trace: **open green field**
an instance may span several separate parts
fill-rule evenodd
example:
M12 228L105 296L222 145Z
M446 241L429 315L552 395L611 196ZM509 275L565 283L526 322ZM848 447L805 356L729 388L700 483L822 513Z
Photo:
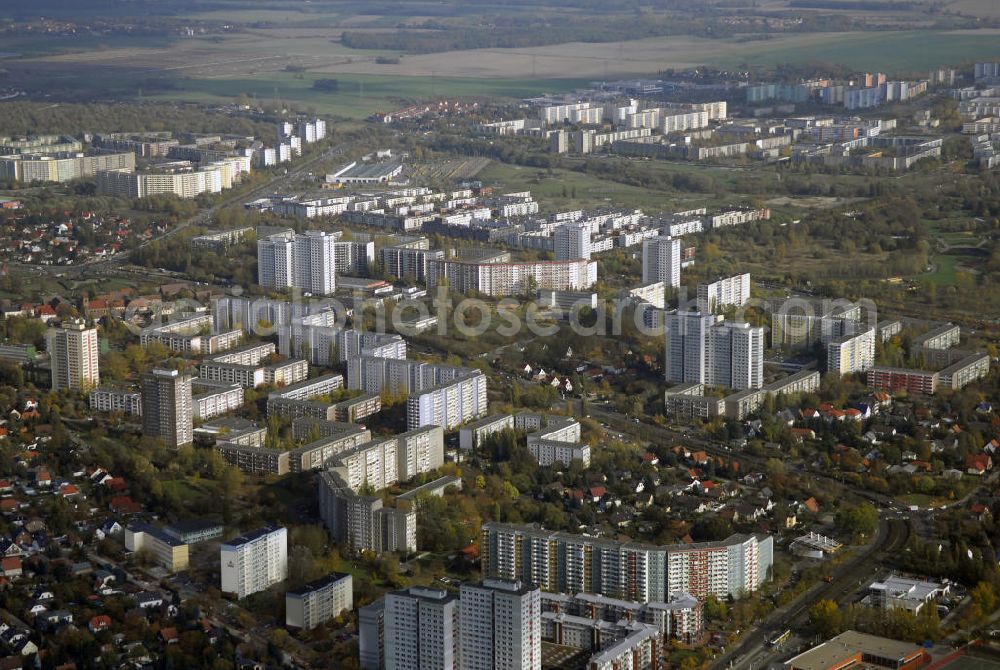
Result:
M926 284L933 283L942 286L951 286L955 284L956 268L959 261L959 257L952 255L948 255L940 254L933 257L931 261L935 268L933 272L921 275L917 279L921 282Z
M606 206L641 208L652 212L687 207L688 201L682 202L672 194L613 182L570 170L559 169L547 170L494 162L479 174L478 178L484 183L508 191L530 190L536 198L548 208L554 210Z
M734 67L741 64L770 65L785 63L829 63L840 64L859 69L874 69L887 72L921 72L947 64L955 65L976 60L992 58L1000 55L1000 32L988 31L901 31L822 35L808 44L788 46L772 44L768 41L748 43L744 49L723 53L706 61L713 65Z
M408 77L385 75L337 75L339 91L328 93L311 88L313 80L325 77L309 74L300 79L276 74L236 79L187 79L180 83L178 90L157 93L145 98L202 102L227 102L243 94L253 99L291 101L309 106L318 112L350 118L364 118L378 111L388 112L413 101L445 97L480 96L513 98L543 94L555 90L570 90L586 83L582 80L480 79L439 77Z
M321 112L360 119L376 111L388 111L409 101L448 96L520 97L566 91L606 77L650 76L670 67L689 67L705 64L726 67L788 63L831 63L862 70L923 74L931 67L1000 57L1000 31L904 31L890 32L783 34L760 40L670 37L606 43L573 43L511 49L481 49L417 55L350 49L339 42L341 19L322 13L314 26L293 25L291 14L305 16L302 12L287 12L288 24L276 20L240 33L188 38L92 37L12 37L0 49L21 55L0 60L6 73L1 82L36 95L55 95L62 99L133 99L139 97L206 102L226 102L239 95L305 104ZM331 94L316 91L311 84L320 79L338 79L341 91ZM384 17L352 15L345 21L389 20ZM398 58L398 62L376 62L385 57ZM274 11L264 7L260 19Z

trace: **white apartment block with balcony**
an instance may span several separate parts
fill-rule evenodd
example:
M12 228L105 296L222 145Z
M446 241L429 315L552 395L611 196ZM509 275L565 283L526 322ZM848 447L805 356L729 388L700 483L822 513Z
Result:
M99 388L91 391L89 398L89 405L92 410L104 412L116 412L136 416L141 416L142 408L142 394L136 390L108 388Z
M666 378L668 382L703 384L739 389L760 388L763 384L764 329L747 323L719 322L717 317L696 312L673 312L665 316L666 344Z
M299 588L286 592L285 598L286 610L286 626L307 630L311 630L343 613L353 611L353 579L350 574L332 573L326 577L310 582Z
M830 341L827 345L827 371L839 375L851 374L866 371L874 365L875 359L875 341L876 337L874 328L867 328L860 332L841 336Z
M291 323L278 328L279 350L282 355L306 358L315 366L331 366L359 356L406 359L406 341L399 335L343 328L343 323L334 312L328 311L303 317L293 318Z
M470 375L444 382L436 386L412 393L407 400L407 427L411 430L424 426L440 426L446 429L455 428L471 420L485 416L488 411L487 376L478 371Z
M202 383L197 386L199 393L192 395L192 406L194 419L204 420L235 411L243 406L245 396L243 387L239 384L215 383Z
M58 328L50 328L46 333L46 347L50 355L51 369L52 390L72 389L78 391L87 391L99 385L100 381L98 351L97 328L88 328L82 320L67 320Z
M708 283L699 283L697 289L698 309L705 313L716 313L724 310L728 307L741 307L750 299L750 286L751 282L749 272L724 278Z
M597 282L597 262L584 259L559 261L522 261L487 263L472 261L434 259L427 262L427 288L432 289L440 285L447 285L451 290L462 293L473 291L495 297L505 297L525 293L532 289L579 290L588 288Z
M574 461L580 461L584 467L590 467L591 451L590 445L580 442L581 426L576 420L566 417L549 416L544 427L527 435L527 447L533 458L544 468L558 464L568 466Z
M258 240L258 280L261 286L280 289L294 287L316 295L330 295L336 290L336 245L340 233L312 230L299 235L289 230Z
M286 579L288 571L287 552L287 532L285 528L266 527L230 540L222 544L220 550L221 576L221 590L225 593L235 594L239 600L248 595L262 591Z

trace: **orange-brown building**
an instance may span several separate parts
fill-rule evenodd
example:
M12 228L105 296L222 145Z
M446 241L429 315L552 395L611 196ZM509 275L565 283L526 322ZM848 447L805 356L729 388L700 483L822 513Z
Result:
M930 661L930 657L924 649L913 644L853 631L847 631L785 662L785 670L845 670L849 668L860 670L866 667L884 668L890 670L914 670L923 666Z

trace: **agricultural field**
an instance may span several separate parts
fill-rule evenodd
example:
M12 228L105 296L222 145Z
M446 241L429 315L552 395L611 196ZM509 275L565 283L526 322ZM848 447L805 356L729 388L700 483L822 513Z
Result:
M325 17L310 27L270 19L266 26L229 34L183 38L17 36L6 40L2 64L0 86L24 89L35 98L57 95L62 99L164 99L222 103L242 94L252 98L293 102L323 113L358 119L414 100L448 96L520 97L569 90L606 77L649 76L666 69L709 65L732 68L783 63L834 63L858 69L922 73L934 66L1000 56L1000 32L994 30L784 34L746 41L739 38L660 37L623 42L562 44L508 49L480 49L416 55L387 51L349 49L338 41L344 26L338 18ZM312 87L317 78L338 80L341 88L332 94Z

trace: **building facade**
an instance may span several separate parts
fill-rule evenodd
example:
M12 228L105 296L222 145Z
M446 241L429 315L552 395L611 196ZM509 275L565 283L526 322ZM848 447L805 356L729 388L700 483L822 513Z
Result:
M155 369L142 377L143 431L145 435L161 439L169 446L176 447L193 443L193 428L192 381L191 377L183 375L176 370Z
M310 630L346 612L353 610L353 580L350 574L333 573L325 577L308 583L302 587L286 592L285 598L286 608L286 626Z
M222 543L220 550L221 574L221 590L226 593L233 593L239 599L266 589L287 578L287 533L286 528L266 527Z
M662 236L643 241L642 260L642 280L644 284L655 282L663 282L666 287L676 288L680 286L681 267L681 240Z
M70 389L80 391L88 391L100 384L97 332L97 328L88 328L82 320L67 320L61 327L48 330L46 334L46 341L51 363L51 377L53 390Z

